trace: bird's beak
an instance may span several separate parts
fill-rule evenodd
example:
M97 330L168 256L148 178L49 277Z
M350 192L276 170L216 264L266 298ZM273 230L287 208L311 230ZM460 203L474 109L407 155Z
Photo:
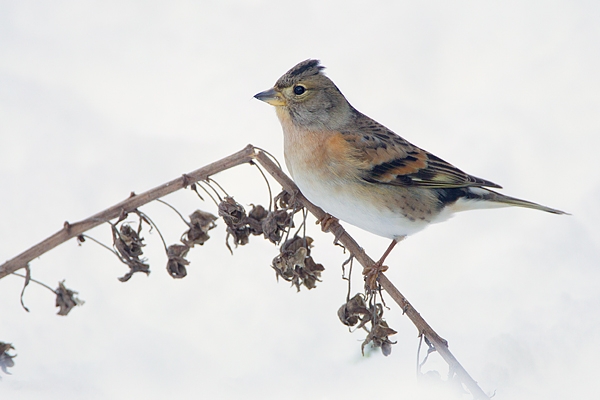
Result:
M259 100L263 101L271 105L276 106L284 106L287 104L285 100L279 91L274 88L261 92L255 95L254 97Z

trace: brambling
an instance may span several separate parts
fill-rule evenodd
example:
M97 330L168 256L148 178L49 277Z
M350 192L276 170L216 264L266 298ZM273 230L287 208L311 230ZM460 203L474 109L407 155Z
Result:
M379 267L397 242L431 224L446 220L455 212L474 209L517 206L541 210L555 214L565 214L565 212L501 194L488 188L502 188L495 183L470 175L432 154L410 143L387 128L353 108L337 87L323 72L324 67L316 60L309 59L296 65L280 78L272 89L257 94L253 96L274 106L283 129L285 162L293 179L305 197L333 216L372 233L392 239L392 243L378 263Z

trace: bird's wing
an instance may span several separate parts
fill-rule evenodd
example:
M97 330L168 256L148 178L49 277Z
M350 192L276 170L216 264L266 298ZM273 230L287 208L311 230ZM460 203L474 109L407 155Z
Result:
M453 188L475 186L482 186L500 188L502 187L492 182L469 175L445 161L428 152L413 145L377 122L357 112L356 116L351 129L342 131L343 136L350 146L354 149L354 153L360 163L362 172L361 177L368 182L410 187L437 188Z

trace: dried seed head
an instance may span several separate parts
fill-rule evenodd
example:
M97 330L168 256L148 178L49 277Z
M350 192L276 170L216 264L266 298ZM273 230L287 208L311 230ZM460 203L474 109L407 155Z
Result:
M338 311L338 316L343 324L348 326L352 326L356 325L359 321L364 319L364 317L368 315L370 321L370 312L366 305L364 295L358 293L346 303L342 305Z
M293 209L296 204L295 200L292 195L288 192L284 190L283 190L274 198L276 210L277 209ZM301 206L297 207L301 209Z
M316 288L316 282L318 281L320 282L321 273L326 268L321 264L317 264L311 256L307 256L305 260L305 268L303 280L303 284L309 289Z
M190 216L189 230L183 234L181 242L192 248L195 244L202 245L210 238L208 231L216 227L215 220L219 218L210 213L199 210L195 210Z
M262 222L262 228L265 238L275 244L280 242L283 234L288 227L293 227L293 214L285 210L281 209L273 212L269 212Z
M268 216L268 211L264 207L260 205L255 205L257 206L252 205L252 210L248 214L246 222L247 222L249 229L251 234L256 235L261 235L263 232L263 226L262 228L263 220Z
M113 236L113 240L114 248L117 250L120 260L130 268L130 271L122 277L118 278L122 283L128 281L134 273L141 272L149 274L149 265L139 258L142 254L143 240L136 231L126 224L122 224L118 231L115 225L111 225Z
M310 246L313 240L309 237L303 238L296 236L284 243L281 247L279 255L272 260L272 268L277 272L277 277L281 277L285 280L292 283L299 292L301 284L310 289L316 287L316 282L320 280L321 273L324 269L323 265L315 263L310 254Z
M392 341L387 337L397 333L395 330L391 329L388 325L384 320L380 320L373 326L362 345L361 349L364 355L364 348L368 343L372 342L372 346L376 348L381 347L383 355L387 356L391 354L391 345L397 343Z
M173 278L178 279L185 277L187 274L186 267L190 262L185 258L190 249L190 246L184 245L175 244L168 247L167 252L168 259L167 266L167 271Z
M362 293L358 293L339 308L338 312L338 316L343 324L349 326L353 326L357 325L356 329L362 328L369 332L366 338L362 344L361 349L364 355L364 349L367 344L372 343L372 347L381 347L382 353L386 356L391 353L391 345L396 343L389 340L388 336L398 333L389 327L387 323L382 319L383 315L383 305L380 303L374 304L374 298L371 294L366 297ZM371 327L370 330L365 326L370 323Z
M218 206L218 212L227 226L226 246L232 253L232 250L229 244L229 237L232 236L235 246L247 244L249 240L250 230L249 226L247 224L247 216L244 208L231 197L225 197L223 201Z
M245 224L246 212L242 205L238 203L231 197L225 197L218 206L218 211L219 215L223 218L227 226L231 226L235 227L241 224Z
M218 217L208 212L200 210L195 210L190 216L190 223L198 229L203 230L201 231L207 232L215 227L214 221L216 221Z
M58 315L66 316L70 311L73 308L84 304L84 301L77 298L76 295L79 293L64 287L64 280L59 282L59 286L55 289L56 297L56 307L59 307Z
M144 238L140 238L138 233L132 228L127 224L122 224L120 228L119 233L115 242L115 245L120 254L129 257L138 257L143 254L142 247L146 246L142 242Z
M7 352L15 348L9 343L0 342L0 369L6 374L10 375L7 368L11 368L15 366L13 359L17 355L11 355Z

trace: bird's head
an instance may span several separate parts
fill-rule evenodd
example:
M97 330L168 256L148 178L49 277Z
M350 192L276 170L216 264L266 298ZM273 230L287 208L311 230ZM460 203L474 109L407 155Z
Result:
M276 107L279 116L289 116L294 124L307 128L324 128L337 129L347 121L351 107L343 95L335 85L322 71L324 67L320 65L318 60L310 59L298 64L283 75L275 84L273 88L255 95L254 97Z

